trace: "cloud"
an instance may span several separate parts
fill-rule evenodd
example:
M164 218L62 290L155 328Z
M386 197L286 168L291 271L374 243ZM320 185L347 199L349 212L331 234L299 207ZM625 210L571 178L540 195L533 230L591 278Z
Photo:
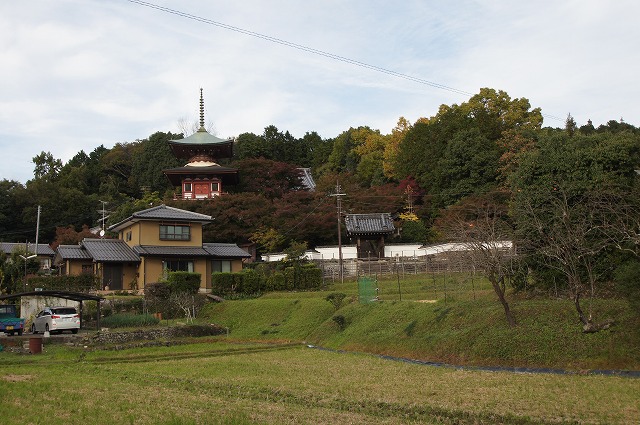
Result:
M638 117L635 42L640 34L635 22L640 6L631 1L510 2L502 0L443 2L414 0L393 4L383 1L338 1L308 2L247 0L241 3L156 0L157 5L205 18L205 23L122 0L91 2L77 0L0 2L0 54L2 58L0 101L0 177L25 181L32 175L31 158L46 150L65 162L81 149L89 152L99 146L145 138L157 131L179 131L180 119L198 120L199 87L204 89L207 122L212 122L219 136L232 137L244 132L260 133L271 124L300 138L309 130L329 139L353 126L367 125L388 134L402 115L411 121L435 114L440 104L463 103L469 96L418 83L216 26L214 22L233 26L474 94L483 86L506 90L512 97L525 97L547 114L564 118L569 111L580 125L591 118L595 125L623 117L631 124ZM563 121L546 119L546 125L561 126Z

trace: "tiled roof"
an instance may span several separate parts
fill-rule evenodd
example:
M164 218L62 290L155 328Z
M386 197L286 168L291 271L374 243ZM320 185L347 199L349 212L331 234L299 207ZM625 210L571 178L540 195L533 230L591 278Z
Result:
M241 248L237 244L231 243L204 243L203 248L208 251L210 255L217 257L228 258L248 258L252 256L249 253Z
M162 256L185 257L207 257L211 255L201 247L191 247L169 246L135 246L134 248L135 252L141 256Z
M395 229L391 216L387 213L375 213L373 214L347 214L345 217L345 222L348 233L357 235L378 234L391 234Z
M92 260L91 255L80 245L61 245L57 247L58 256L63 260Z
M163 204L162 205L140 211L134 213L128 218L120 222L109 227L109 230L114 231L118 231L131 224L141 220L167 220L183 222L197 222L208 223L212 221L212 216L202 214L167 206Z
M196 213L189 211L167 206L163 204L162 205L134 213L131 217L136 218L144 219L167 220L194 221L203 221L208 222L212 220L212 217L207 215Z
M311 191L314 191L316 187L316 184L311 173L311 169L309 168L298 168L298 169L301 173L301 182L303 186L307 189Z
M202 129L189 136L185 138L181 139L170 140L170 144L187 145L205 145L228 144L232 144L234 139L222 139L215 136L209 133L206 130Z
M25 243L12 243L0 242L0 251L9 254L13 252L16 248L21 249L24 253ZM38 255L50 256L54 256L55 253L48 244L38 244L38 249L37 251ZM29 253L35 253L35 244L29 243L28 242L27 247Z
M140 260L139 256L122 240L116 239L83 239L82 244L86 249L93 260L97 262L139 262Z

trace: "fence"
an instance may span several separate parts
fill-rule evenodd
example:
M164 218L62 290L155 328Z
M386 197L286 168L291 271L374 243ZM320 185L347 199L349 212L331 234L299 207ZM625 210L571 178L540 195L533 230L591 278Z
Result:
M457 252L449 252L419 257L400 257L369 260L355 259L346 259L342 261L343 277L348 278L356 278L361 276L396 275L404 276L410 274L438 273L447 272L471 272L475 270L467 252ZM340 281L340 265L338 260L313 260L321 269L325 280Z

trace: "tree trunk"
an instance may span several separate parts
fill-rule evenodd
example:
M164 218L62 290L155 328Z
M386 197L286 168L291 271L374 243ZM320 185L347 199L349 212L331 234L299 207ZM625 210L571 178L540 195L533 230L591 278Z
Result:
M576 310L578 313L580 321L583 325L583 333L593 333L608 329L616 322L612 319L608 319L601 323L593 323L591 317L587 318L584 314L581 308L580 303L580 291L573 294L573 299Z
M579 291L575 291L573 295L573 297L574 305L578 314L580 322L585 326L587 326L590 322L586 317L583 312L580 305L580 293Z
M505 297L503 288L501 286L495 279L491 279L492 285L504 309L505 313L506 319L510 327L514 327L517 325L515 317L511 311L508 303Z

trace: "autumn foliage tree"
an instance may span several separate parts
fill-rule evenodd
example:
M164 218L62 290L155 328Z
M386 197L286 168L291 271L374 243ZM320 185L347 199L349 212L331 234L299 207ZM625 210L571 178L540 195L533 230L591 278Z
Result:
M512 327L516 326L516 320L506 296L507 286L507 279L512 273L515 252L512 245L513 235L513 227L507 211L506 200L510 194L506 192L496 191L480 197L471 197L449 208L438 221L437 225L449 240L463 244L469 258L475 269L481 271L488 279L503 308L507 322Z

